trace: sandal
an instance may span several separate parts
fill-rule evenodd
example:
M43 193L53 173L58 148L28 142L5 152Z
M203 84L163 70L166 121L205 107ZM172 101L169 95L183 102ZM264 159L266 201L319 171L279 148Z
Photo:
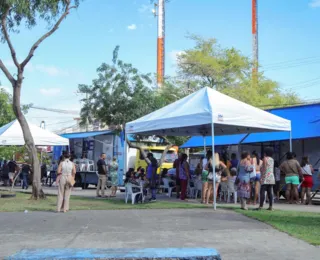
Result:
M273 211L274 211L274 209L270 207L266 210Z

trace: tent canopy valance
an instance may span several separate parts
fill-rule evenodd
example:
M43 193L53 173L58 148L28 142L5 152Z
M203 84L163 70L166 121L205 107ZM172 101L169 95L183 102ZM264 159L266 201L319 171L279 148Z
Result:
M41 128L28 122L29 127L34 140L36 146L69 146L69 140L53 133L47 130ZM0 146L21 146L25 145L22 129L17 119L5 125L0 128Z
M210 88L204 88L196 92L167 106L136 120L126 124L126 134L133 134L138 133L146 135L190 136L207 136L212 134L212 124L214 124L214 131L215 135L227 135L243 133L248 133L273 131L291 131L291 121L287 120L234 99Z

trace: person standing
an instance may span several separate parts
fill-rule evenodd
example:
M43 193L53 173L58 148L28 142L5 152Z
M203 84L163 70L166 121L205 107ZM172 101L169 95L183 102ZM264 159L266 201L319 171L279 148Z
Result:
M157 180L158 178L157 173L158 163L156 159L154 157L152 153L148 153L147 158L148 167L147 170L147 177L150 185L151 193L151 197L150 201L155 202L156 200L156 196Z
M179 176L181 187L181 194L180 198L181 200L185 200L187 195L187 188L188 182L190 179L190 174L189 165L187 161L188 157L187 154L182 154L179 169Z
M110 197L116 197L117 188L118 184L118 167L117 158L115 157L113 157L113 159L111 163L109 165L109 169L111 180L112 186L111 190L112 190Z
M286 160L280 165L280 170L285 174L286 190L286 199L290 202L288 203L292 204L294 200L297 204L298 202L299 197L298 190L298 185L300 184L299 179L299 175L302 179L303 178L301 168L299 163L295 158L295 154L291 152L289 152L288 151Z
M57 173L61 176L58 183L58 187L57 208L57 212L60 212L63 207L63 212L66 213L69 209L69 203L71 191L71 187L73 186L76 172L76 169L74 163L70 161L70 156L67 152L64 157L66 159L60 163L58 168Z
M275 161L274 164L275 181L275 183L273 191L275 196L276 194L276 198L278 202L280 199L280 193L281 177L281 172L279 168L279 164L278 161Z
M307 156L302 158L301 166L303 177L303 181L301 185L302 189L301 194L301 203L304 204L304 202L307 206L310 202L311 196L311 190L313 186L313 178L312 176L314 172L314 170L312 166L309 162L309 158ZM306 194L306 200L305 202L304 198Z
M253 203L254 205L257 203L260 192L260 187L261 173L261 169L263 162L260 158L257 152L255 151L253 151L252 154L252 163L255 168L256 172L256 175L254 181L254 199Z
M238 168L239 160L237 159L237 155L234 153L232 153L231 156L231 168Z
M273 149L269 147L265 148L265 152L261 169L261 177L260 184L261 182L260 197L260 204L258 209L262 209L265 199L265 193L267 192L269 202L269 206L268 210L273 210L273 186L275 185L274 166L274 161L272 157L273 153Z
M251 158L249 153L247 152L242 152L241 156L241 160L238 167L238 173L236 181L237 187L237 192L240 199L241 205L241 209L246 210L248 210L247 205L247 201L250 197L250 173L253 172L253 167L251 163Z
M105 161L106 157L106 153L102 153L99 160L97 162L98 176L99 174L97 188L96 193L97 197L105 197L105 188L107 180L107 166ZM101 196L100 193L100 188L101 190Z
M7 161L5 160L2 166L2 177L4 182L4 186L7 186L9 179L9 169Z
M23 182L22 189L26 189L27 191L28 187L28 179L29 175L31 172L31 168L29 164L26 163L22 165L22 171L21 169L23 180Z
M14 180L17 173L19 172L19 168L17 164L14 160L10 160L12 161L9 161L8 166L9 172L8 177L9 175L9 182L10 186L13 185Z
M179 174L179 170L181 159L181 154L179 154L179 157L174 161L173 168L177 169L176 170L176 195L177 199L180 198L180 186L181 188L180 183Z

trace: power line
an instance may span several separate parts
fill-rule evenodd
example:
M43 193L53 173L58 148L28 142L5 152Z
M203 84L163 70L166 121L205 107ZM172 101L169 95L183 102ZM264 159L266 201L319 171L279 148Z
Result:
M286 64L288 63L301 62L309 62L311 61L307 61L311 59L311 60L316 59L320 59L320 56L313 56L311 57L300 58L298 59L290 60L279 62L267 64L262 67L266 68L273 67Z

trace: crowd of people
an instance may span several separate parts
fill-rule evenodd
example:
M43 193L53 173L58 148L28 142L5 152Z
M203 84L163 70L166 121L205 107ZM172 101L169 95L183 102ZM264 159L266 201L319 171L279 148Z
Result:
M202 183L202 187L201 202L205 204L213 203L213 190L216 190L216 196L225 189L234 195L237 193L242 209L247 210L247 204L259 205L258 210L262 209L265 202L269 204L268 210L273 210L273 203L280 199L280 192L285 185L285 197L288 203L309 204L311 197L311 189L313 185L313 180L312 176L314 172L313 168L309 161L308 157L303 157L301 164L297 161L295 153L287 152L285 161L280 164L273 159L273 149L267 146L261 158L257 152L254 150L251 154L247 152L242 152L240 160L238 160L236 154L231 154L231 161L226 153L219 154L215 152L214 157L211 151L207 152L206 157L201 159L196 168L192 177L186 154L180 154L178 159L174 163L177 198L184 200L187 198L187 187L188 181L201 179ZM301 187L301 199L299 199L298 187ZM215 173L215 183L213 183L214 175L214 171ZM212 169L215 164L215 170Z

